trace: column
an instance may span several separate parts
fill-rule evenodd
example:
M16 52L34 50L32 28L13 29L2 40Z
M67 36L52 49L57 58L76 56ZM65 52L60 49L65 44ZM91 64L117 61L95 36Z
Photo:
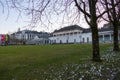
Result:
M103 35L103 42L105 40L104 33Z
M110 42L112 39L111 34L109 35L110 37Z

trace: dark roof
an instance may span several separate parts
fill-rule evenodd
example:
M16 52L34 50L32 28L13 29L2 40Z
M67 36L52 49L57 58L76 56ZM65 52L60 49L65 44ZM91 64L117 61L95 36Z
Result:
M21 34L22 32L23 31L20 31L16 32L16 34Z
M112 28L102 28L97 31L99 32L108 31L112 31L114 29ZM83 33L87 33L91 32L91 29L89 28L87 29L83 29Z
M110 23L106 24L105 23L101 29L98 29L98 32L109 31L113 31L113 25ZM89 28L87 29L83 29L83 33L86 33L91 32L91 29ZM118 27L119 29L120 31L120 26Z
M70 25L72 26L67 26L62 28L58 30L55 30L54 33L57 32L67 31L72 30L83 30L83 28L77 25Z
M106 23L108 24L104 24L102 28L98 30L99 32L108 31L112 31L113 29L113 25L110 23Z
M40 35L36 35L40 38L47 38L51 35L47 34L42 34Z
M113 27L114 28L112 24L113 23L107 23L106 25L105 23L101 29L99 29L99 32L106 31L113 31ZM118 27L120 31L120 26L119 26ZM120 22L119 24L120 25Z
M102 28L98 30L99 32L108 31L113 31L113 28Z
M91 32L91 29L89 28L85 29L83 29L83 33L87 33Z

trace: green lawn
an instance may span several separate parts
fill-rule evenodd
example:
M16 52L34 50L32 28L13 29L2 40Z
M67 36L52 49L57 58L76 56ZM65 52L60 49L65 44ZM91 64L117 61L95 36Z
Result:
M0 80L38 80L36 79L40 80L40 76L41 76L40 72L44 70L47 70L48 67L52 65L56 66L58 68L65 64L81 64L86 63L90 61L92 55L92 51L91 47L93 47L89 44L71 44L67 45L39 45L35 46L37 45L30 46L32 45L26 46L0 46ZM112 45L110 44L102 44L101 43L100 48L101 53L106 50Z

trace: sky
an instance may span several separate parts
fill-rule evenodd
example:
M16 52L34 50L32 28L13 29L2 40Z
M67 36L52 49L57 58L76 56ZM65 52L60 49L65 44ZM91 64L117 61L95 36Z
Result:
M32 28L29 26L27 25L30 24L30 16L25 16L27 15L22 14L20 18L19 16L19 19L17 19L19 14L19 12L15 10L11 9L9 12L9 15L8 13L8 9L7 9L5 5L4 7L4 13L2 9L3 9L3 8L0 4L0 34L5 34L9 33L7 34L13 33L19 30L17 29L20 28L20 30L24 30L26 29L39 31L52 32L57 29L61 29L59 28L67 26L72 25L72 23L68 21L70 20L66 18L65 21L65 23L63 24L61 16L58 16L59 18L60 19L56 18L56 16L52 16L52 24L48 25L49 24L45 25L48 27L43 26L42 27L40 23L37 27ZM81 19L80 19L81 21L80 22L82 23L78 24L82 27L88 27L85 22ZM3 3L5 3L5 0L3 0ZM44 21L45 24L48 22Z
M25 30L26 29L39 31L52 32L56 29L58 29L65 26L72 25L69 23L67 23L61 26L62 22L60 18L60 20L56 22L57 21L53 21L52 25L53 26L48 28L46 27L41 27L40 25L34 28L32 28L28 26L29 22L30 21L29 16L24 15L22 14L21 18L20 16L18 20L17 17L18 19L18 12L17 12L13 10L11 10L9 14L8 16L8 14L4 12L5 13L0 12L0 34L9 34L17 31L19 27L21 31L22 30ZM83 27L89 27L87 25L83 25L86 23L82 24L81 23L81 27L85 26Z
M0 34L8 34L6 33L10 34L18 31L18 28L20 28L20 30L26 30L24 29L39 31L52 32L57 29L61 29L60 28L74 24L77 24L77 21L76 23L72 23L70 19L65 18L64 23L62 21L62 16L58 16L58 19L56 16L52 16L52 24L50 25L47 24L46 26L48 27L43 26L42 27L40 23L37 27L32 28L29 26L27 25L30 24L30 16L24 15L26 14L21 14L21 16L20 16L18 20L18 18L19 12L15 10L10 10L8 15L7 9L5 12L5 9L3 13L2 8L2 6L0 6L0 10L1 8L0 13ZM84 16L80 17L80 21L78 25L81 27L86 28L88 28L89 27L83 18L83 17ZM45 24L48 23L44 21Z
M19 18L18 22L17 20L18 14L16 11L12 11L12 9L9 13L9 14L6 12L2 13L4 12L0 11L0 34L3 34L10 33L14 32L18 30L18 28L20 28L28 24L28 22L25 22L28 20L27 17L23 16L25 18Z
M19 27L21 30L28 29L41 31L37 29L39 27L35 28L31 28L27 26L29 24L30 18L29 20L28 16L22 15L22 17L21 17L18 19L17 20L18 15L19 14L14 11L10 12L9 16L6 16L8 15L4 13L0 13L0 34L12 33L17 31Z

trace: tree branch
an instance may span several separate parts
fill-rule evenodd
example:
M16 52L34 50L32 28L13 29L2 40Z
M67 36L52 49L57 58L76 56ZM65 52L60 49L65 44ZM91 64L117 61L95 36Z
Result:
M90 17L90 14L88 13L80 7L77 1L78 0L74 0L75 3L78 9L83 13L89 17Z
M99 18L103 16L104 14L108 12L109 18L110 16L109 11L113 10L113 8L109 8L108 5L111 4L106 1L108 0L104 0L106 6L106 10L104 12L100 13L100 15L96 18ZM118 2L113 6L116 7L120 2L120 1ZM103 3L102 2L102 4L103 4Z
M3 10L2 11L4 14L4 5L2 1L0 0L0 4L1 4Z

